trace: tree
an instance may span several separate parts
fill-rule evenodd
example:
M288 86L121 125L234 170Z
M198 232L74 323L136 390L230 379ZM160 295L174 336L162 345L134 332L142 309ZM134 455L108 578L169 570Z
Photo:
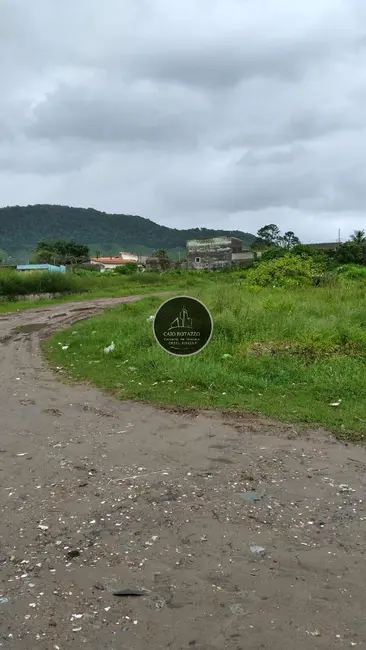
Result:
M87 245L77 243L72 240L63 240L48 241L42 241L38 242L35 253L32 260L37 263L64 264L73 264L88 261L89 257L89 249Z
M168 255L167 250L163 248L159 248L161 249L157 249L154 253L154 255L157 259L159 265L162 270L167 270L170 266L170 261Z
M341 264L363 264L363 243L357 243L354 241L350 241L341 245L334 253L334 257L337 262Z
M280 245L281 241L281 234L280 230L277 225L273 224L268 225L264 226L257 231L257 239L262 240L267 246Z
M287 250L293 249L293 248L301 243L299 239L293 231L288 231L283 235L282 235L278 226L274 224L269 224L264 226L257 231L257 235L250 247L254 252L259 251L267 251L271 250L272 252L268 254L267 259L271 259L281 256L273 250L282 247Z
M357 244L366 244L366 237L365 230L355 230L351 236L350 235L350 240L353 242Z
M301 243L299 238L297 237L293 231L289 231L285 233L281 239L281 243L285 249L291 249Z
M97 249L95 252L95 255L98 260L101 254L101 251Z

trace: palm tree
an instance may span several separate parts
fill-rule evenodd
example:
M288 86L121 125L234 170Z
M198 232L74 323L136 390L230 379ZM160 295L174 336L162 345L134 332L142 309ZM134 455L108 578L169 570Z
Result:
M366 235L365 230L355 230L351 237L350 236L351 241L357 244L366 244Z

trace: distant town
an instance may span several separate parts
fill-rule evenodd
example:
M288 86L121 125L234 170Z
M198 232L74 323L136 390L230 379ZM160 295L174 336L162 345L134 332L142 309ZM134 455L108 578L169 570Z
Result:
M97 270L101 272L112 271L125 266L134 266L141 271L147 271L166 270L170 268L180 268L188 270L210 270L227 269L250 266L257 260L261 258L264 249L244 246L242 241L235 237L220 237L187 240L186 253L178 260L172 261L165 249L158 249L155 253L150 255L124 251L120 251L119 255L113 256L105 256L98 254L82 259L68 260L68 263L61 264L55 262L59 256L55 253L53 262L46 250L42 260L42 252L38 256L40 261L17 265L1 264L1 268L12 268L22 272L36 270L43 270L65 272L70 265ZM326 242L305 245L314 250L335 251L342 246L342 242Z

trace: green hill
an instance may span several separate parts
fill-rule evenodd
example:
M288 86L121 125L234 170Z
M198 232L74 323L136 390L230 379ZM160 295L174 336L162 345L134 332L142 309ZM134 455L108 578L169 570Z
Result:
M0 208L0 248L3 253L2 257L6 262L6 254L15 262L27 261L39 240L71 239L88 245L92 254L98 249L104 254L114 254L122 250L132 251L140 253L148 253L158 248L166 248L174 254L185 249L186 239L231 235L241 238L246 245L255 239L253 235L239 231L229 231L200 228L180 230L159 225L148 219L139 216L120 214L108 214L97 210L55 205L34 205L25 207L15 206Z

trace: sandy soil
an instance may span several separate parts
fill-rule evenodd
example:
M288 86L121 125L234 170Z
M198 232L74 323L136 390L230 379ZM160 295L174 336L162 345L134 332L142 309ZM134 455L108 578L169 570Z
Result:
M366 451L337 441L324 431L297 432L295 427L248 415L238 419L206 413L177 413L133 403L120 403L90 386L68 386L44 364L40 351L40 337L118 301L98 300L0 315L1 365L0 403L1 407L0 471L1 489L0 556L1 569L0 614L0 647L6 649L77 650L164 649L224 650L366 648L365 485ZM113 596L113 592L124 589L144 589L145 596Z

